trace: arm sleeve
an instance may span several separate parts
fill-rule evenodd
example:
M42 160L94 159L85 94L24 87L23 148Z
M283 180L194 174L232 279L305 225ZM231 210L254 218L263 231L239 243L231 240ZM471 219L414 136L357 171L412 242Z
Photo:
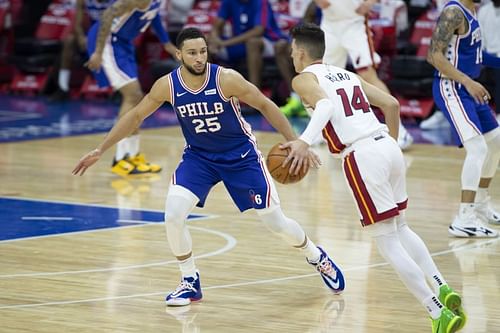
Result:
M316 107L306 128L302 134L299 139L300 139L310 145L321 133L323 129L333 116L334 109L334 105L330 100L325 98L326 99L322 99L316 103Z
M155 18L152 21L151 26L155 34L158 38L161 43L165 44L171 41L168 34L162 22L161 18L159 14L157 14Z
M499 68L500 68L500 57L497 57L493 54L484 51L482 52L483 60L483 65L488 67Z

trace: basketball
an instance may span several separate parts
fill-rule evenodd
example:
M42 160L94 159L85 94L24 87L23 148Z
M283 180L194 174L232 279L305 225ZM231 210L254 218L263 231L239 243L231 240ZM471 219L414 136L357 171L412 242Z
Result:
M267 156L266 163L268 169L272 177L279 183L284 184L288 184L295 183L301 180L307 173L308 167L305 172L302 168L297 175L290 174L287 167L283 168L282 164L287 157L289 153L290 149L280 149L279 147L281 143L278 143L272 147Z

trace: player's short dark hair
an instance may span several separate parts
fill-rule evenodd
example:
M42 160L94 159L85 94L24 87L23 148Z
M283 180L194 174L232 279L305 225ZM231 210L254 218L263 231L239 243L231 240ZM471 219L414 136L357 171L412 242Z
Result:
M322 59L325 51L325 40L324 33L318 25L311 23L302 23L297 25L292 28L290 34L293 39L295 39L295 43L299 46L305 48L311 58L315 60Z
M181 49L184 42L184 41L188 40L202 38L207 44L207 41L205 35L197 28L193 27L189 27L180 31L176 39L176 45L178 49Z

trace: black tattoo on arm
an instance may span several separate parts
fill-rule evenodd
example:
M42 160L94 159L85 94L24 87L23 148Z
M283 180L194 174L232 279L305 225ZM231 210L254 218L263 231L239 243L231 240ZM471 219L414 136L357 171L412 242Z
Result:
M112 24L114 19L123 15L135 9L144 9L150 4L150 0L118 0L109 7L104 11L101 17L99 30L96 43L96 51L94 52L102 53L105 45L106 40L109 36Z
M431 63L436 54L445 54L448 45L454 34L459 33L468 24L461 10L455 6L450 6L443 11L440 16L436 27L433 33L428 56Z

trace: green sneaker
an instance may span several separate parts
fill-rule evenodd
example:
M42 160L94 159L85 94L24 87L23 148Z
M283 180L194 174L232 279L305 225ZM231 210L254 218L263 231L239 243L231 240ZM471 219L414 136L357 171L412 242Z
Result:
M446 308L443 308L441 315L438 319L431 319L432 323L432 333L453 333L458 331L462 321L460 317L455 315L452 311Z
M462 306L462 303L460 295L447 285L441 285L439 292L439 298L440 302L453 312L454 314L458 316L462 319L461 324L458 329L462 329L465 325L467 318L466 314Z
M280 107L281 112L287 117L301 116L299 117L307 116L307 112L299 99L291 97L287 99L287 103L284 106Z

